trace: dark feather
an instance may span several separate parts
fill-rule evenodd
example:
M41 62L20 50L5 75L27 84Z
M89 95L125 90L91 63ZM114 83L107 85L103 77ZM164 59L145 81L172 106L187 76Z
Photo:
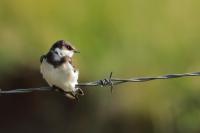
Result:
M40 63L42 63L43 59L46 58L46 55L42 55L40 58Z

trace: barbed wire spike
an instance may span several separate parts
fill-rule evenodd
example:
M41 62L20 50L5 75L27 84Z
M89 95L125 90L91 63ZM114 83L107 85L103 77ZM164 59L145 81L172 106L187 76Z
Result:
M112 77L113 73L111 71L109 78L109 82L111 93L113 92L113 86Z

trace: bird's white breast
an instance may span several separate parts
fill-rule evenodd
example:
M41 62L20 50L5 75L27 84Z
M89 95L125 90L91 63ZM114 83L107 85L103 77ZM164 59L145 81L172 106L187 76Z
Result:
M74 72L74 70L73 66L69 63L67 62L58 67L55 68L54 66L50 64L44 59L41 65L40 69L44 79L47 81L50 86L56 85L55 86L60 88L64 90L65 91L75 91L75 85L78 84L78 71Z

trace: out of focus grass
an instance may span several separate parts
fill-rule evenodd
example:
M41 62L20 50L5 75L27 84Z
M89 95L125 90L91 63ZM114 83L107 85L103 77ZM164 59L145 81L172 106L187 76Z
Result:
M17 71L20 66L27 67L39 71L39 58L41 54L45 53L56 40L63 39L70 41L73 44L81 51L80 55L75 56L75 61L80 70L80 81L86 81L93 80L105 77L110 71L114 71L114 76L123 78L137 76L141 76L158 75L168 73L178 73L196 71L200 70L199 52L200 46L200 19L199 15L200 9L200 1L196 0L164 0L160 1L156 0L122 0L103 0L99 1L85 0L59 0L43 0L1 0L0 5L0 71L2 82L5 75L11 75ZM152 132L199 132L200 115L199 82L199 78L188 78L166 81L158 81L141 84L129 84L118 86L111 96L107 89L89 91L91 100L94 100L95 106L99 111L98 115L101 122L95 125L95 129L108 129L103 123L108 123L110 119L114 118L118 121L122 120L116 118L117 115L128 117L131 122L123 121L128 124L144 120L134 118L139 115L150 121L151 125L145 124L148 131L148 126L152 127ZM111 126L108 131L112 132L115 126ZM134 128L142 129L142 124ZM130 127L123 127L128 130Z

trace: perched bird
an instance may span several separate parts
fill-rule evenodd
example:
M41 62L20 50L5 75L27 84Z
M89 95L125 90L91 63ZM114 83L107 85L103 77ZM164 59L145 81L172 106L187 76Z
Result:
M72 99L78 99L79 94L80 95L84 95L83 90L75 86L78 84L78 81L79 71L73 66L72 62L72 58L74 54L75 53L79 53L70 43L63 41L65 40L60 40L56 42L55 42L48 52L47 54L41 56L40 62L41 62L40 70L43 77L51 87L52 87L63 92L66 96Z

